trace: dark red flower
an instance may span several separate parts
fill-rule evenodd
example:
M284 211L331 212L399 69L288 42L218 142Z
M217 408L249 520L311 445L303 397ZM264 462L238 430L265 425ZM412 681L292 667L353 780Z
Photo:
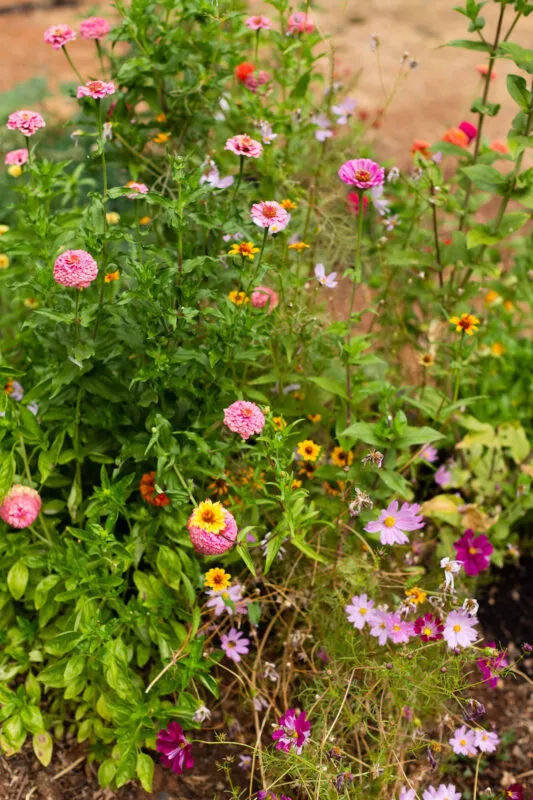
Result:
M425 615L417 618L414 624L414 632L419 635L422 641L426 642L439 640L443 638L444 625L439 617L435 616L431 613L426 613Z
M156 750L161 754L161 762L163 766L171 768L174 773L180 775L186 767L188 770L194 766L194 761L191 750L191 746L184 736L182 728L177 722L173 721L168 724L167 728L160 730L157 737Z

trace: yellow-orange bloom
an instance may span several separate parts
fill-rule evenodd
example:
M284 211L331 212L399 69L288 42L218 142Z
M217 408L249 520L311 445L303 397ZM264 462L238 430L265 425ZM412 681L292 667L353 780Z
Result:
M234 290L228 293L228 297L232 303L238 306L245 304L249 302L249 297L242 291L238 291Z
M288 211L293 210L297 208L297 204L293 203L290 199L284 199L280 204L284 209Z
M109 273L104 276L104 279L105 283L109 283L113 281L119 280L120 276L120 272L121 271L117 270L115 272Z
M213 502L210 500L205 500L198 505L193 512L190 518L190 525L199 528L209 533L218 534L224 529L226 524L223 506L218 502Z
M511 312L514 310L514 306L512 302L508 300L503 303L503 305L505 310L509 312Z
M463 332L470 336L477 332L480 320L473 315L464 313L460 318L456 316L450 318L450 323L456 325L456 332Z
M24 300L24 306L28 308L33 309L38 308L40 304L36 298L31 297Z
M231 583L231 575L225 572L224 568L212 568L206 573L205 578L204 585L216 591L227 589Z
M301 487L302 485L302 481L297 479L293 479L291 484L291 488L293 489L297 489Z
M10 229L8 225L2 224L0 226L0 236L8 232L9 230Z
M427 597L427 593L418 587L414 587L405 591L405 595L409 598L411 602L417 605L424 603Z
M434 363L434 358L432 354L428 352L421 355L418 360L421 365L425 368L427 368L431 367Z
M491 351L492 355L498 357L502 356L505 351L505 349L503 345L502 344L498 342L494 342L491 346Z
M485 296L484 301L485 305L488 306L495 302L499 297L499 294L494 290L489 290Z
M339 445L333 449L331 457L333 463L338 467L343 468L347 466L350 466L353 461L353 453L350 451L346 451L342 449Z
M277 429L281 431L282 430L287 426L287 422L281 416L277 416L272 419L273 424Z
M317 444L312 440L305 440L298 443L297 451L299 455L307 461L315 462L319 455L321 450L321 446Z
M323 416L319 413L315 413L317 414L308 414L307 417L312 423L317 423L321 421L322 417Z
M154 137L153 137L152 141L157 144L163 144L167 142L170 138L170 134L168 133L160 132Z
M450 143L462 148L467 149L470 140L467 135L461 129L457 128L450 128L445 132L441 138L442 141Z
M8 256L4 253L0 253L0 269L6 269L9 265L10 261Z
M235 256L239 256L253 260L255 256L255 254L259 252L259 248L255 247L252 242L241 242L232 244L228 255Z
M309 245L304 242L298 242L288 245L288 249L295 250L299 252L304 250L310 248L310 245Z
M8 174L12 177L19 177L22 173L22 169L20 165L12 165L8 166L7 170Z
M112 211L106 213L106 220L108 224L113 225L117 224L120 220L120 214L117 212Z
M145 225L149 224L152 220L153 219L149 216L144 216L140 218L139 223L139 224L144 225Z
M165 113L163 112L160 113L160 114L156 116L156 121L162 123L166 122L167 121L167 117Z

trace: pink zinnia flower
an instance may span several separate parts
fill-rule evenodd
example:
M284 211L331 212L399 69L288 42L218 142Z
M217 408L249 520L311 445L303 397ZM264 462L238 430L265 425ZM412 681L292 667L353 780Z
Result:
M482 753L494 753L500 742L499 736L495 731L491 732L481 729L477 729L475 732L475 745Z
M415 634L419 635L422 641L426 642L439 640L443 639L444 626L440 618L430 613L426 613L425 615L417 618L414 624L414 630Z
M76 39L76 32L66 24L59 24L48 28L44 33L44 41L52 45L53 49L59 49L66 45L67 42L72 41Z
M224 149L232 152L240 156L254 158L259 158L263 151L263 147L261 143L253 139L248 134L243 134L241 135L237 135L227 140Z
M94 39L98 40L104 38L109 32L111 28L109 23L104 18L100 17L92 16L81 22L80 27L80 36L84 39Z
M271 30L273 26L271 21L268 17L261 15L249 17L245 22L245 25L249 27L252 30L256 31L264 29L265 30Z
M260 308L268 307L267 313L269 313L275 309L279 302L278 294L271 288L263 286L257 286L251 294L251 302L253 307Z
M8 117L7 126L8 130L17 130L25 136L28 137L33 135L38 130L45 127L46 124L43 118L39 113L29 110L20 110L13 113Z
M476 640L478 636L475 626L477 623L477 618L469 615L466 611L461 610L459 611L453 611L449 612L445 621L443 635L450 649L457 647L467 648Z
M259 407L254 403L246 401L236 401L224 410L224 423L232 432L240 434L245 441L253 435L261 433L265 424L265 418Z
M98 267L96 262L92 256L87 252L83 250L68 250L63 253L56 259L53 272L54 280L59 284L69 287L74 287L80 289L89 287L92 281L96 279L98 272Z
M4 162L7 166L16 165L21 166L28 162L28 151L25 147L20 149L10 151L5 155Z
M378 639L379 645L384 645L389 637L388 620L388 615L386 611L378 609L372 611L369 621L370 631L370 635Z
M0 518L5 522L13 527L20 529L26 528L32 524L40 513L42 503L38 492L30 487L18 484L14 484L5 496L0 507Z
M463 725L455 730L453 737L449 738L449 743L452 747L454 753L458 755L473 756L477 754L477 752L474 732Z
M494 549L492 545L485 534L475 537L473 529L468 529L458 541L452 543L457 552L457 560L462 562L466 574L473 577L489 567L490 563L490 557Z
M336 271L329 274L326 274L324 265L320 263L317 263L314 270L315 277L316 277L319 283L327 288L334 288L338 285L338 281L336 279L337 275Z
M464 132L468 138L469 142L476 138L477 134L477 127L471 123L467 121L462 121L458 128Z
M190 516L187 525L191 541L196 552L205 555L216 555L221 554L232 548L237 538L238 532L237 524L232 514L226 509L220 509L223 516L223 522L224 526L215 532L207 530L198 524L195 524L196 516L195 512Z
M295 12L289 16L288 22L287 33L291 34L302 33L312 33L315 28L314 22L312 20L306 12Z
M245 614L247 610L246 605L242 597L243 588L241 584L235 584L227 589L221 590L210 590L207 593L210 598L207 602L207 607L213 609L215 617L225 612L230 615L237 614Z
M371 189L377 186L381 186L384 181L385 171L380 165L370 159L363 158L361 159L356 159L345 162L338 171L338 175L343 182L349 185L353 185L360 189Z
M116 90L113 82L107 82L99 80L88 81L84 86L78 86L77 91L77 99L84 97L90 97L94 99L101 99L108 95L113 95Z
M138 199L139 195L147 194L150 188L143 183L133 181L129 181L126 186L134 191L126 196L130 199Z
M194 760L192 756L192 749L190 743L186 740L182 728L177 722L173 721L168 724L167 728L159 731L157 738L156 747L157 752L161 753L161 762L164 767L170 768L175 774L180 775L186 767L187 770L194 766Z
M489 658L478 659L477 664L482 674L483 682L492 688L496 687L499 675L499 671L509 664L505 651L499 651L496 655ZM489 642L487 646L496 649L496 644L493 642Z
M303 748L310 738L310 723L306 716L306 712L299 713L294 709L288 709L281 717L279 721L279 727L272 733L272 738L276 743L276 749L289 753L292 748L297 754L301 754Z
M372 533L380 533L380 540L381 544L407 544L409 540L405 532L417 530L423 528L425 524L421 516L418 515L419 505L404 503L400 510L398 501L394 500L389 505L386 510L382 510L380 516L377 520L369 522L365 528L366 531Z
M270 233L276 233L286 228L292 216L276 201L262 201L253 205L251 211L251 218L256 225L263 228L268 228Z
M348 621L353 624L355 629L362 630L366 623L370 622L372 615L372 610L374 607L374 601L368 598L366 594L364 593L359 596L353 596L350 603L345 608L347 615Z
M249 639L245 638L243 634L232 627L227 634L222 634L221 638L221 646L226 656L236 663L241 662L241 656L249 654Z
M414 635L414 623L402 619L399 613L391 613L387 615L387 626L389 638L395 644L408 642L410 638Z

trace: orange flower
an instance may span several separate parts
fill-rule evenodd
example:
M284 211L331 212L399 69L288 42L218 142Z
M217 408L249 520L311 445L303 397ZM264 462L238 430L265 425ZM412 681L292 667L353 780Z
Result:
M469 138L463 131L458 128L450 128L445 132L441 138L442 142L447 142L455 145L464 149L466 149L469 143Z
M157 472L153 471L143 475L140 482L139 489L142 497L148 504L160 507L168 506L171 502L171 501L165 493L156 493L155 487L156 473Z
M104 279L105 283L109 283L113 281L119 280L120 276L120 272L121 271L117 270L115 272L109 273L104 276Z
M317 423L321 421L322 417L323 416L319 413L314 413L316 414L308 414L307 417L312 423Z
M500 357L505 352L505 348L502 344L498 342L494 342L491 346L491 352L493 356Z
M284 209L288 211L293 210L297 208L297 205L294 203L289 199L284 199L280 204Z
M464 313L460 318L456 316L450 318L449 322L456 326L456 332L463 332L470 336L472 336L478 329L479 319L473 315Z
M484 301L485 305L488 306L495 302L499 298L499 294L494 290L489 290L485 296Z
M157 144L162 144L166 143L169 139L171 134L163 132L159 132L152 140L153 142Z
M309 248L311 246L303 242L296 242L289 245L288 244L288 249L299 251L299 252Z
M424 368L428 368L434 365L434 356L430 352L426 352L419 357L418 361Z
M503 305L505 310L509 312L511 312L514 310L514 306L512 302L508 300L506 300Z
M488 74L489 69L487 64L478 64L475 68L481 76L486 77ZM490 76L490 80L495 80L497 76L496 71L492 70Z
M167 121L167 117L165 113L163 112L162 112L156 117L156 121L162 123L166 122Z
M232 303L238 306L245 304L249 302L249 297L242 291L238 291L234 290L228 293L228 297Z
M236 256L240 256L244 258L249 258L250 260L254 260L255 254L259 252L259 248L255 247L254 243L250 242L241 242L239 243L233 243L229 252L228 251L228 255Z
M287 426L287 422L280 416L275 416L272 420L274 427L281 431L282 430Z
M424 140L415 139L411 148L411 153L414 154L418 151L425 158L429 159L431 155L429 151L430 143Z
M494 152L499 153L503 155L509 155L509 149L506 142L503 140L493 140L490 145L490 149Z
M291 485L291 489L296 489L301 488L302 484L302 481L297 479L293 479Z
M139 224L144 225L146 225L150 223L151 221L151 217L147 216L140 217Z
M240 82L244 82L256 69L255 65L249 62L241 62L235 69L235 76Z

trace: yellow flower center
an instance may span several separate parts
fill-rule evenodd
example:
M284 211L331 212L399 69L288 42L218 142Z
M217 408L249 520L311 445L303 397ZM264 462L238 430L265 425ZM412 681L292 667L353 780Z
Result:
M476 548L474 547L470 547L468 551L469 554L474 555L478 552Z
M423 634L426 636L431 636L432 633L432 629L430 627L426 626L423 630Z
M200 503L193 513L191 520L191 524L204 530L209 533L218 534L224 529L226 524L225 519L224 510L220 503L208 500Z
M384 525L388 528L392 528L395 524L395 518L391 516L387 516L384 521Z
M371 177L370 173L366 170L360 169L358 170L357 170L355 174L355 178L359 181L363 182L367 182L370 181Z
M458 633L459 632L461 631L461 626L457 624L453 627L454 632Z
M363 615L367 614L367 608L363 607L362 606L359 610L359 612L362 616Z

